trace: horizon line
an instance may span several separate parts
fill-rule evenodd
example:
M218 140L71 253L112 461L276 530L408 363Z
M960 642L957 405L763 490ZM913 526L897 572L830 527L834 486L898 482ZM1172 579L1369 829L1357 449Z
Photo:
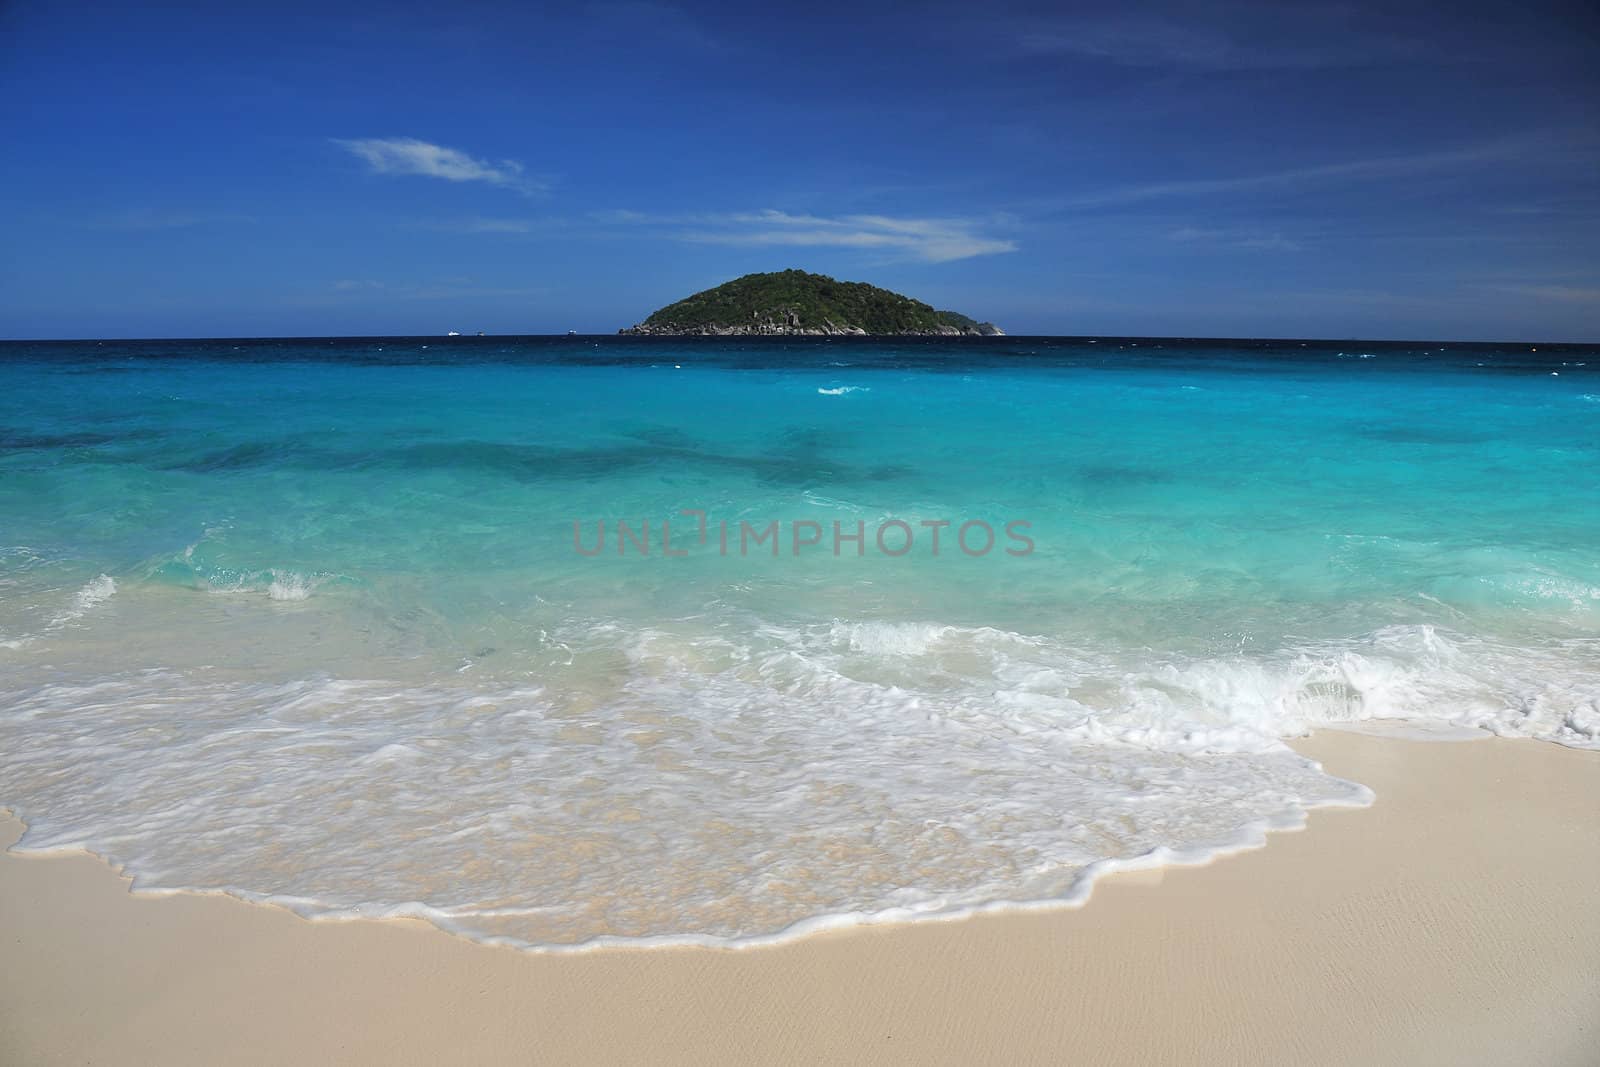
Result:
M692 342L785 342L789 341L865 343L927 339L948 342L1006 343L1029 340L1072 341L1246 342L1293 344L1465 345L1500 347L1530 346L1600 347L1600 341L1533 339L1507 340L1478 340L1435 338L1413 338L1152 334L1007 334L996 336L952 336L933 334L803 335L771 334L650 336L623 334L619 331L599 333L584 332L469 334L325 334L156 336L152 335L60 338L38 337L0 337L0 345L159 342L185 343L218 342L428 340L469 342L494 339L608 339L661 344Z

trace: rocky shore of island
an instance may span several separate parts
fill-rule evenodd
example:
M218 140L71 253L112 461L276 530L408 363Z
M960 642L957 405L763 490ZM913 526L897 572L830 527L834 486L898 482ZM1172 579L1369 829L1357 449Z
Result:
M617 331L624 336L858 336L959 337L1004 336L1004 331L992 323L978 321L960 313L939 310L921 301L864 283L839 281L830 277L793 270L747 275L661 308L640 323Z

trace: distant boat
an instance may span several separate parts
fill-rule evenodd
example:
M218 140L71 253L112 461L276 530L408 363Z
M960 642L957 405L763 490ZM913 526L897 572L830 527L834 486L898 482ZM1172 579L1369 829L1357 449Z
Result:
M459 332L455 331L449 331L446 336L453 337L460 336Z
M577 336L577 330L568 330L567 333L568 336Z

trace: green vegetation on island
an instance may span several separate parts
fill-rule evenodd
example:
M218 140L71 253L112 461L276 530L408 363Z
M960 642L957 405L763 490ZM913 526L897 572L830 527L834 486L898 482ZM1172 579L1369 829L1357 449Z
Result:
M937 310L923 302L861 282L843 282L827 276L791 269L778 272L749 274L661 308L639 324L618 333L637 335L868 335L1003 336L1000 328L955 312Z

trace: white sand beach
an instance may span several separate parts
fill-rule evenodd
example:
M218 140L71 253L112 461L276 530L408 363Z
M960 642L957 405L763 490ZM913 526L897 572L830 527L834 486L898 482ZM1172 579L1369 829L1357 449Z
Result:
M1425 742L1325 732L1296 745L1335 773L1371 785L1379 798L1371 809L1314 811L1305 831L1273 834L1267 847L1197 867L1108 877L1083 908L828 933L776 948L612 950L557 958L474 944L415 921L305 921L287 912L217 896L131 896L126 883L93 856L0 857L0 1059L7 1063L877 1063L1588 1064L1600 1059L1600 910L1593 906L1600 875L1600 754L1525 741ZM3 840L15 841L21 825L8 818Z

